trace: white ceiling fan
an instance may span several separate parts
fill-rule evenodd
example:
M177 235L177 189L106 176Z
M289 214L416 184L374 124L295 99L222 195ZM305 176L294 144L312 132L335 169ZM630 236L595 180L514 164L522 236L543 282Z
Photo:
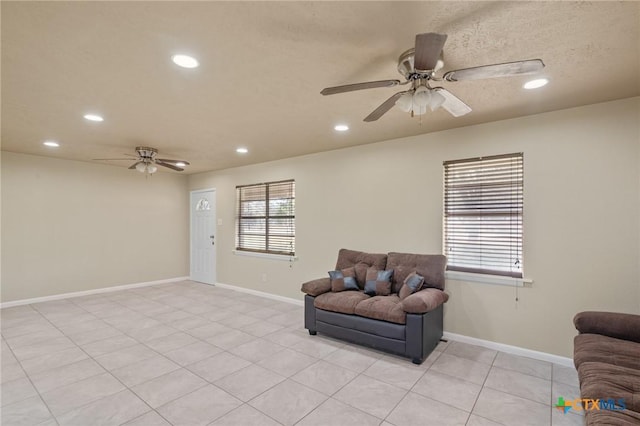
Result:
M189 165L190 163L184 160L180 160L157 158L158 150L154 148L140 146L135 148L137 155L123 154L135 158L135 163L130 166L129 169L135 169L142 173L151 174L155 173L158 169L157 165L167 168L178 171L184 171L184 167ZM97 158L93 161L131 161L133 158Z
M410 84L410 89L396 93L384 102L363 120L367 122L376 121L395 105L406 112L410 112L412 116L425 114L428 108L434 111L441 106L456 118L472 111L470 107L444 87L437 86L433 87L431 82L454 82L458 81L502 77L535 73L543 69L545 65L541 59L534 59L473 67L449 71L438 77L438 73L444 66L442 51L447 38L447 34L430 33L416 34L415 47L405 51L398 59L398 71L404 76L405 82L394 79L351 84L325 88L321 91L321 95L330 95L372 88L391 87Z

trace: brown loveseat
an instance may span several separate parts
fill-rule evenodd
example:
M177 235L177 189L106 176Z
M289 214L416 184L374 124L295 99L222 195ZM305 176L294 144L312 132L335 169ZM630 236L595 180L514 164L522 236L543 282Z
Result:
M313 336L318 332L345 340L379 349L410 358L417 364L421 364L438 343L443 333L443 305L449 298L444 291L446 258L442 255L430 255L399 253L376 254L340 249L335 269L339 278L323 278L303 283L302 290L305 294L305 327ZM391 273L391 279L385 279Z
M585 406L586 425L640 425L640 315L603 312L581 312L574 317L574 324L580 334L574 338L574 363L577 369L580 382L581 399L591 400ZM599 410L594 407L594 400L598 400Z

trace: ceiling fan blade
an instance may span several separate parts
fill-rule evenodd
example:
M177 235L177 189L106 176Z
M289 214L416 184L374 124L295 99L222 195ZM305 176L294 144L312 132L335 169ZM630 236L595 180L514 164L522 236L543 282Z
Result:
M375 88L386 87L393 87L402 83L398 80L379 80L381 81L376 81L360 83L331 87L323 89L320 93L323 95L330 95L342 93L359 90Z
M450 71L445 74L443 78L448 81L474 80L509 76L533 73L542 70L545 66L542 60L538 59L520 61L498 64L488 65Z
M165 167L178 171L184 171L184 169L180 167L176 166L172 164L166 163L162 161L156 160L155 164L161 166Z
M377 120L393 107L398 99L399 98L406 93L410 93L412 91L404 91L396 93L389 98L371 113L362 121L369 122L375 121Z
M435 69L437 62L440 57L442 50L447 38L447 34L430 33L416 34L415 47L414 68L418 71L429 71Z
M136 166L139 164L144 163L141 161L139 161L133 164L133 165L128 168L130 169L136 169Z
M156 161L173 164L182 163L185 165L190 165L190 163L184 160L163 159L162 159L156 159Z
M457 97L447 90L443 88L434 88L437 92L444 96L445 100L442 107L455 117L459 117L464 115L472 111L470 107Z

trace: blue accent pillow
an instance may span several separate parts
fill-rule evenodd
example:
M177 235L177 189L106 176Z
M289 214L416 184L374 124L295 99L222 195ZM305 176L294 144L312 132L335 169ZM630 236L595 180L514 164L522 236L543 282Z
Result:
M372 296L378 295L383 296L389 295L391 292L391 278L393 274L393 269L389 270L379 271L375 268L368 268L364 290L365 294Z
M347 290L359 290L356 280L355 275L355 268L351 267L340 271L328 271L330 277L331 283L331 292L339 292Z

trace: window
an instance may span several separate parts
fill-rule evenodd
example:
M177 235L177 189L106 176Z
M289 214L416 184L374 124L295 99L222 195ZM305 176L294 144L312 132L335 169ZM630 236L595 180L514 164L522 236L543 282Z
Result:
M203 198L199 200L196 205L196 211L206 211L210 210L210 205L209 201L205 198Z
M243 251L295 256L295 181L290 179L285 181L263 183L251 185L237 186L237 216L236 249Z
M444 252L448 259L448 270L506 276L517 278L523 278L522 240L523 206L523 153L450 161L444 162Z

